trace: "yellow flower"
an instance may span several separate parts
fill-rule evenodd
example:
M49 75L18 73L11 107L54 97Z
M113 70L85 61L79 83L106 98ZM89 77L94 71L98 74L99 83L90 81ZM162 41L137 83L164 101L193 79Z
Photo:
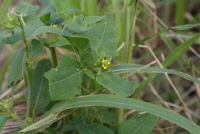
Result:
M109 67L110 63L108 60L102 60L102 66L105 70L106 69Z
M51 24L52 27L56 27L57 29L58 25L54 24Z

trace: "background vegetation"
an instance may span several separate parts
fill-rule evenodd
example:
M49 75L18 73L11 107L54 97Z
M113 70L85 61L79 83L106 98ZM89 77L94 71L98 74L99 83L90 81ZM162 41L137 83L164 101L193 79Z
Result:
M129 71L127 79L140 83L139 87L133 92L132 98L155 104L162 104L163 107L174 111L189 119L199 125L200 123L200 86L191 77L189 80L183 79L181 74L173 75L168 75L164 73L152 74L154 70L144 70L149 66L172 69L186 73L198 79L200 75L200 65L199 28L200 14L199 10L200 1L196 0L110 0L71 0L71 5L83 11L85 16L106 16L105 21L116 21L119 40L118 39L119 56L112 60L112 65L117 64L128 63L145 65L138 69ZM7 81L11 67L10 69L11 56L18 50L23 47L23 41L18 41L13 38L7 41L6 43L0 39L0 92L1 94L0 99L4 99L8 96L13 93ZM34 0L24 1L20 0L16 1L12 0L0 1L0 20L2 24L1 30L3 31L3 22L7 17L7 13L22 3L27 2L43 7L35 14L44 22L46 17L42 18L44 12L49 8L45 0ZM25 86L23 80L17 85L14 97L14 110L21 115L22 120L27 108L25 101ZM151 133L165 134L176 133L189 133L186 130L164 119L160 118L155 127ZM119 123L123 122L124 118L129 119L139 113L137 110L130 110L118 109L118 121L106 124L114 130L114 126ZM61 47L56 47L57 59L59 63L63 55L75 56L74 52ZM43 54L32 59L34 69L40 59L48 58L48 50L44 50ZM8 130L14 130L19 127L20 124L12 120L8 120L5 126L13 125ZM87 81L91 86L83 85L87 87L99 89L99 85L92 81ZM188 25L185 27L173 27L179 25L185 25L187 24L198 24L196 25ZM55 20L53 24L61 25L60 20ZM72 120L69 118L65 118L66 123ZM1 37L6 34L2 31L0 34ZM91 113L95 113L95 109L90 109ZM89 89L84 89L88 92L92 91ZM51 25L48 21L45 25ZM127 73L122 75L122 76L127 75ZM41 112L40 115L45 114ZM148 117L142 117L145 119ZM4 131L7 131L5 127ZM152 38L147 38L152 36ZM56 123L52 125L57 125Z

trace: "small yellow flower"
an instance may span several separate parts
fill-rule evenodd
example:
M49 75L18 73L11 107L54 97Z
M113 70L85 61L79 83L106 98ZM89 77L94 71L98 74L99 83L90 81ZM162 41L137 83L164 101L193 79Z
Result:
M102 60L102 66L105 70L106 69L109 67L110 63L108 60Z
M58 25L54 24L51 24L52 27L56 27L57 29Z

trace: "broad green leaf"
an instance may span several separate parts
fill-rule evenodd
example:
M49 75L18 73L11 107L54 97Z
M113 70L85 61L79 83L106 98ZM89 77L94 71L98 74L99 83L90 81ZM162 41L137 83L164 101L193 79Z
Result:
M46 73L46 76L49 81L50 85L50 93L52 100L61 100L68 99L75 96L76 95L80 95L81 91L80 92L79 85L80 85L82 80L81 79L82 76L81 71L77 71L77 69L73 68L65 67L67 68L62 68L57 70L57 71L52 69L52 70Z
M77 17L76 16L75 20L64 22L62 24L68 27L70 30L75 31L86 31L87 29L87 23L83 21L83 16L82 15Z
M60 17L66 21L69 17L70 13L69 15L70 11L70 8L68 0L52 0L56 8L57 13Z
M118 65L112 66L109 68L112 69L112 72L118 74L127 72L131 72L129 73L137 71L140 73L144 73L142 72L149 73L162 73L175 74L180 76L186 79L197 83L200 84L200 81L197 79L189 75L182 72L177 71L175 70L162 68L154 67L150 67L144 68L144 65L134 64L122 64Z
M136 86L137 85L132 82L127 80L126 80L113 73L105 72L104 72L100 73L100 74L96 76L96 79L97 83L98 83L109 90L117 95L126 97L130 96L133 92Z
M82 71L78 70L80 69L69 67L61 67L63 68L58 68L58 70L53 69L46 73L46 75L45 75L49 81L50 93L52 100L61 100L68 99L81 94L81 89L80 91L79 85L81 84L82 80Z
M45 78L44 74L52 68L51 65L51 64L48 60L44 59L40 61L39 62L36 67L36 68L33 73L32 84L32 88L30 89L34 90L32 92L32 96L31 100L33 110L32 108L32 111L34 118L38 112L39 112L48 105L51 100L49 92L49 83L47 79Z
M117 52L117 48L118 36L116 24L113 22L105 23L101 22L103 23L98 23L93 26L92 29L87 32L84 36L88 38L89 38L90 41L89 44L91 48L92 49L88 48L88 49L85 56L83 57L85 62L87 63L94 64L98 58L103 54L101 53L105 53L105 56L110 57L116 57L118 53Z
M113 22L105 23L101 22L103 23L98 23L87 33L84 36L88 37L90 41L89 45L90 45L92 49L98 53L103 53L101 52L105 51L105 56L112 57L116 57L117 55L117 49L118 37L116 24Z
M112 123L116 121L117 119L117 113L112 113L107 110L110 108L106 107L85 107L81 108L81 115L82 119L86 122L94 122L102 124L103 123Z
M77 130L79 134L114 134L114 132L108 128L102 125L98 124L89 124L85 125L80 124L76 125L76 130Z
M17 8L18 14L19 14L23 16L26 16L31 14L35 14L37 10L39 7L39 6L28 4L30 3L23 3Z
M14 33L13 35L6 37L1 41L6 44L11 44L12 45L16 43L17 41L22 40L22 37L20 33Z
M107 17L105 16L86 16L88 17L84 17L84 21L88 24L90 24L95 23L104 19L105 18Z
M22 79L24 73L25 65L26 58L25 55L25 49L23 48L14 53L12 57L11 56L11 61L10 66L11 66L7 81L8 81L8 84L11 84L11 82L21 79Z
M82 68L81 67L79 62L75 59L68 55L64 55L62 58L61 62L59 63L58 68L63 68L64 66L64 68L68 67L72 67L78 69Z
M78 117L80 118L77 118L70 122L61 129L60 133L63 132L71 131L75 131L76 129L76 125L79 124L83 124L82 118Z
M30 53L30 57L32 58L37 57L41 55L43 51L43 47L41 42L38 40L34 39L29 47Z
M58 34L58 35L62 34L62 30L58 28L50 26L44 26L37 28L30 36L29 41L28 39L28 44L31 44L31 40L32 41L34 37L38 35L46 32Z
M44 25L37 16L31 15L27 15L29 16L24 17L24 21L25 23L24 28L26 36L27 37L28 37L38 28Z
M0 114L0 132L1 132L8 117L8 116L1 113Z
M146 114L138 114L134 117L121 124L120 123L119 130L119 134L125 134L123 133L130 134L150 134L151 130L152 131L156 124L158 120L158 117L155 116L148 113L144 113Z
M89 39L84 37L80 37L76 36L72 37L68 36L64 36L67 40L71 42L71 44L77 48L83 53L85 53L89 45Z
M178 114L172 111L162 107L158 106L157 105L141 101L130 98L126 98L118 96L110 95L91 95L89 96L84 96L78 97L65 101L60 102L53 106L53 108L47 113L43 116L45 118L41 120L47 119L46 118L46 116L58 112L60 112L67 109L82 107L95 106L105 106L118 108L131 109L139 110L148 112L149 113L158 117L160 117L178 125L192 133L197 134L199 133L200 129L200 127L193 122Z
M39 28L44 25L40 20L39 18L33 15L29 15L24 17L23 16L24 24L25 22L24 29L26 37L28 37L38 28ZM21 29L22 28L18 27L14 29L16 33L17 32L21 34Z

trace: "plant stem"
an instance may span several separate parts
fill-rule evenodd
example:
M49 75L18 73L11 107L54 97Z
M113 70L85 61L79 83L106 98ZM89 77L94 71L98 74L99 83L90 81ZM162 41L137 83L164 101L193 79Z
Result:
M130 63L131 62L132 56L133 45L135 41L135 29L136 25L137 11L139 0L137 0L135 1L134 10L133 19L131 28L130 35L131 36L130 41L128 47L127 55L126 59L126 63Z
M44 41L45 40L40 39L42 38L38 36L37 37L43 44L47 49L46 50L49 57L51 63L54 69L55 68L56 68L58 64L57 59L55 47L49 47L50 44L49 43Z
M58 64L57 59L55 48L56 47L51 47L49 48L50 50L50 59L52 63L54 69L55 68L56 68Z
M14 120L18 121L19 122L23 125L25 126L29 126L30 125L19 118L19 117L14 110L13 108L11 112L13 113L13 116Z
M18 21L19 21L22 32L22 35L25 49L26 57L25 70L25 74L24 78L26 79L25 82L26 80L27 92L28 92L27 95L28 93L27 98L27 108L26 115L26 119L27 121L28 117L31 117L31 98L32 94L31 96L32 79L32 64L30 60L29 51L29 49L26 38L23 24L22 16L18 16Z

